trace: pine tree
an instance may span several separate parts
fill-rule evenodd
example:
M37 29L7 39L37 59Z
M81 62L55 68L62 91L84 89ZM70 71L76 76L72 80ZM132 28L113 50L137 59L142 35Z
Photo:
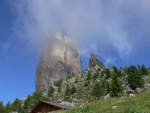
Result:
M65 96L69 96L71 92L71 90L69 84L67 84L65 94Z
M148 71L144 65L142 65L141 68L141 74L143 75L148 74Z
M22 113L24 111L22 107L22 104L21 99L20 101L17 97L14 102L12 104L12 111L16 111L20 113Z
M70 74L67 78L68 79L72 78L71 77Z
M99 98L104 95L104 90L101 84L100 83L96 83L93 88L92 93L92 95L98 97Z
M35 105L39 100L47 100L45 96L43 96L41 92L34 92L32 96L31 96L27 107L28 107L26 112L29 112Z
M123 91L123 89L120 82L119 83L118 77L115 72L114 74L113 72L112 81L111 87L112 85L111 89L112 91L111 92L111 96L116 97L120 96L120 95Z
M4 106L2 101L0 101L0 113L4 113Z
M73 85L71 90L71 94L72 94L76 93L76 89L74 85Z
M111 77L111 73L109 69L107 67L106 70L106 79L107 79Z
M89 72L88 70L87 76L87 80L90 80L92 75L91 74L90 70Z
M52 97L54 93L54 91L55 91L53 86L50 86L48 92L47 96L50 97Z
M97 79L99 75L99 71L97 69L96 72L94 75L94 79Z
M105 88L106 88L106 80L104 78L102 81L102 87Z
M58 88L58 92L60 93L61 92L61 88L59 86Z
M75 83L78 83L78 75L75 80Z
M101 71L101 77L105 76L104 75L104 71Z
M62 79L59 80L55 81L54 80L54 85L57 87L61 87L62 81Z
M10 113L12 110L12 105L10 104L10 100L6 105L5 108L5 112L3 113Z
M137 68L140 73L141 71L141 66L138 64Z
M106 82L106 89L108 95L111 91L111 88L108 82Z
M88 82L85 82L84 87L87 87L88 86Z
M116 66L113 66L113 69L117 76L118 76L119 78L120 74Z
M30 95L29 95L27 99L24 101L23 107L27 113L28 111L29 113L31 101L32 99Z
M144 79L143 81L141 74L136 67L136 66L131 65L128 69L128 82L130 87L134 90L138 87L141 87L139 88L143 87L144 83Z
M124 71L126 73L128 73L128 68L129 67L125 66Z

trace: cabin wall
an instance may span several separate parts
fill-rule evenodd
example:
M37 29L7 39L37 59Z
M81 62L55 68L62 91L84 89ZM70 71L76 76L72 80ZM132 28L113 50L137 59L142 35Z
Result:
M61 108L58 108L44 103L43 103L32 113L45 113L57 110L61 110Z

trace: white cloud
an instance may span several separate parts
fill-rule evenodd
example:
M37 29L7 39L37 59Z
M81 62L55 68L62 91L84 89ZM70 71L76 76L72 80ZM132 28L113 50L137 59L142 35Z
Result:
M109 56L107 58L106 56L102 58L104 58L104 64L107 66L111 64L111 65L115 63L116 58L113 58Z
M129 57L142 42L146 42L150 41L147 35L150 33L145 31L150 28L150 25L146 24L150 22L149 7L149 0L125 0L127 1L114 0L110 1L110 0L103 1L103 0L59 0L23 0L18 2L18 0L14 0L13 2L10 2L10 4L16 17L16 22L15 20L14 28L16 32L21 38L25 39L35 48L41 47L42 44L45 40L48 37L54 32L62 32L68 35L73 38L78 42L81 49L81 53L88 54L92 51L97 53L104 52L99 54L104 54L109 48L109 51L113 51L117 52L119 56L123 59ZM147 36L142 37L144 33ZM108 64L111 60L107 60ZM140 31L143 32L140 35ZM145 28L145 30L142 29Z

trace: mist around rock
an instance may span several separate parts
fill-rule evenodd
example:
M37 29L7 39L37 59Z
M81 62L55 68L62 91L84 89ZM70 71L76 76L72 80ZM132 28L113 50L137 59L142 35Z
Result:
M143 44L146 45L150 42L148 29L150 28L150 24L148 24L150 19L149 13L150 3L148 0L143 1L139 0L135 0L129 1L131 0L121 1L115 0L111 1L95 0L94 1L88 0L84 0L80 1L80 0L73 1L67 0L63 1L49 0L51 1L45 0L28 0L20 1L14 0L13 2L9 1L12 11L16 18L14 22L14 26L13 29L16 35L16 37L22 40L26 40L28 42L27 46L40 53L41 49L47 38L49 38L55 32L60 32L70 37L77 42L78 46L79 45L81 56L88 60L88 55L93 52L97 54L103 58L106 65L110 64L114 64L118 58L125 60L138 52L139 48L141 48ZM146 29L144 30L141 33L141 29ZM87 63L87 60L83 62Z
M43 93L48 91L49 87L54 83L54 81L61 79L65 79L70 76L74 76L81 71L82 64L78 47L74 41L64 35L60 33L55 33L57 34L53 35L51 39L47 40L42 52L41 53L41 57L36 70L36 91L39 91Z

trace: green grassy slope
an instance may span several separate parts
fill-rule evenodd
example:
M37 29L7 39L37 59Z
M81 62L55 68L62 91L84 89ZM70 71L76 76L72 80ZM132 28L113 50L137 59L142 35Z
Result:
M63 113L150 113L150 91L147 91L140 94L135 95L137 96L131 98L127 97L117 98L116 99L104 100L103 99L93 102L82 107L81 107L71 110L60 112ZM112 109L112 106L117 106L117 108L116 109Z

